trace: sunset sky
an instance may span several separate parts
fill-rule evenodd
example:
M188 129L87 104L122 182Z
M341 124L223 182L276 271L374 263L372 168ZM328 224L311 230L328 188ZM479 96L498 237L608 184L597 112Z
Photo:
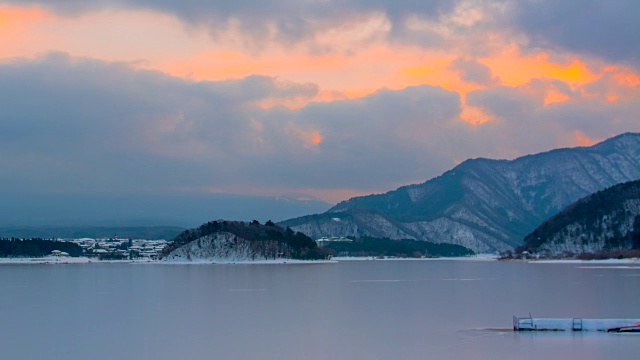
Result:
M229 193L255 195L276 195L289 192L306 193L334 203L356 195L387 191L402 185L427 181L471 157L511 158L555 148L590 145L623 132L640 132L640 0L585 1L415 0L262 0L258 1L148 0L0 0L0 185L4 192L45 193Z

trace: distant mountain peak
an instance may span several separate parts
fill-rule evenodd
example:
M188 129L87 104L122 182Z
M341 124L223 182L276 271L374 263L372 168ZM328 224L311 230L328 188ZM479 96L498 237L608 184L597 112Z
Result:
M286 193L281 195L275 196L275 200L286 201L311 202L323 203L328 204L327 202L317 197L308 194L300 193Z

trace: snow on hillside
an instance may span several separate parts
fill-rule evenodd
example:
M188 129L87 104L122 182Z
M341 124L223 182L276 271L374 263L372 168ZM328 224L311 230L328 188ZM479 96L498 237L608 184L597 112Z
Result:
M569 204L592 193L620 183L640 179L640 134L627 133L607 140L591 147L560 149L510 160L470 159L444 174L424 183L405 186L383 194L358 197L342 202L323 214L287 220L281 223L314 238L325 236L368 236L395 239L412 239L462 245L478 252L503 251L523 244L523 238L545 220L556 214ZM340 223L329 219L340 216Z
M178 262L211 262L218 263L239 262L261 260L267 259L256 251L255 247L248 241L226 232L218 232L213 234L205 236L184 245L173 251L163 259L163 261Z

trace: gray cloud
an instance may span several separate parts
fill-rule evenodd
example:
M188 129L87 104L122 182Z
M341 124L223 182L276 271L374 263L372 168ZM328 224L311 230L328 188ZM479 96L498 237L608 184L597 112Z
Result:
M513 87L502 86L481 91L475 91L466 95L470 105L481 106L486 109L495 116L501 119L522 119L536 110L539 106L539 100L531 96L518 91L514 91Z
M232 189L237 192L254 193L271 189L320 189L351 188L366 191L379 191L437 176L466 158L478 156L508 158L571 144L577 130L597 140L628 131L640 131L640 106L635 98L608 103L589 98L543 106L544 97L535 93L537 87L546 85L537 80L520 88L502 87L468 93L468 103L482 107L497 117L497 121L474 127L458 120L460 102L458 94L438 87L418 86L396 91L384 90L360 99L311 104L298 110L277 107L267 110L254 105L264 99L312 96L317 90L313 84L282 83L273 78L253 76L238 80L196 82L170 77L158 72L136 70L125 64L75 58L62 54L53 54L41 58L0 64L0 148L0 187L17 192L164 193L186 189ZM570 91L565 84L552 84L555 88ZM321 135L322 141L316 144L310 140Z
M228 30L229 21L235 21L257 50L265 39L275 36L278 41L293 42L310 38L317 32L340 25L350 19L358 18L374 12L382 12L389 18L392 27L390 35L392 39L421 45L427 47L437 47L450 45L452 33L468 40L465 48L479 54L493 46L490 39L482 35L489 31L509 29L512 35L520 33L527 37L531 48L556 49L593 55L615 62L627 62L637 67L640 62L640 42L636 40L640 30L640 2L633 0L602 1L504 0L453 1L441 0L420 1L416 0L353 0L349 1L319 0L292 1L288 0L241 1L165 0L2 0L1 3L38 4L64 15L71 16L94 10L126 8L154 10L174 15L189 24L208 27L214 35ZM459 5L483 8L484 17L474 24L462 25L446 20ZM406 21L411 16L437 24L444 19L445 23L432 28L415 29L407 26ZM443 26L448 28L449 35L441 33ZM465 21L463 14L458 20Z
M476 61L473 59L468 59L460 57L451 64L451 69L457 71L461 74L461 78L465 81L487 86L495 84L500 80L494 77L489 67Z
M459 113L459 95L439 88L428 86L419 86L397 91L383 90L362 99L310 105L299 111L290 114L293 123L309 129L317 129L325 138L316 151L312 151L303 158L290 159L300 168L304 168L304 163L311 162L308 170L300 174L304 182L320 187L352 187L359 183L370 189L384 188L386 184L391 184L401 181L399 177L420 179L433 168L445 168L453 163L445 154L450 148L434 135L445 131ZM269 121L276 121L280 114L270 114Z
M510 157L539 152L555 148L567 146L576 140L576 135L580 134L594 140L602 140L624 132L640 132L640 122L637 115L640 111L640 104L635 97L613 103L597 98L576 96L570 92L567 85L558 81L548 84L575 96L571 101L544 105L544 93L535 91L541 88L542 80L534 80L530 83L519 87L500 87L492 89L475 91L467 94L467 100L471 105L480 106L496 117L495 121L479 128L475 139L471 139L478 152L494 158ZM477 139L493 139L490 143L482 142L478 143Z
M143 191L201 187L224 188L243 186L250 190L257 188L330 188L334 187L373 188L385 187L389 183L432 175L432 165L442 170L450 164L444 155L447 146L427 139L449 125L459 111L458 95L439 88L424 86L397 91L382 91L360 100L313 104L297 111L280 108L265 110L255 106L255 101L268 98L310 96L318 90L311 84L283 83L268 77L253 76L238 80L211 82L194 82L170 77L157 72L134 70L125 64L73 58L63 54L53 54L33 61L17 61L0 65L0 93L7 94L0 99L0 164L5 169L0 176L0 185L17 190L42 189L49 191ZM311 144L310 139L316 132L324 138L320 144Z
M633 0L595 1L565 1L543 0L526 0L513 3L512 26L518 28L528 36L531 42L530 46L545 48L558 48L593 55L616 62L623 61L638 66L640 62L640 42L637 37L640 32L640 2Z
M0 100L0 132L3 138L0 148L5 162L10 162L14 171L7 171L3 177L13 179L13 187L33 187L33 182L50 189L77 189L147 187L146 183L165 187L194 185L196 179L217 176L217 171L207 167L210 161L229 161L229 157L241 150L252 130L246 108L254 101L268 97L289 96L296 92L290 83L282 90L274 79L255 76L233 81L195 83L173 78L154 72L133 70L124 64L111 64L93 60L74 59L62 54L55 54L35 61L10 63L0 66L0 93L6 94ZM297 94L309 95L309 86L301 85Z
M393 18L402 18L408 15L416 13L438 15L440 11L450 10L456 2L442 0L438 1L402 0L393 1L383 0L358 0L346 1L324 0L302 0L298 1L284 0L245 1L241 2L196 0L184 0L179 2L167 0L23 0L4 0L2 2L22 4L38 4L63 13L75 14L96 9L124 7L138 7L154 9L176 14L195 21L212 15L222 17L242 17L269 18L279 13L283 18L316 14L323 16L339 14L345 10L360 11L364 10L383 11Z
M192 25L203 25L209 28L214 35L226 31L230 20L236 21L241 29L253 39L254 45L259 46L261 41L270 36L276 31L275 37L281 41L296 41L310 37L317 31L335 26L346 19L359 17L375 12L383 12L390 18L393 28L404 27L403 22L408 15L418 14L426 18L436 18L440 13L450 11L455 5L455 1L439 0L422 1L412 0L399 0L395 1L379 0L366 1L362 0L345 1L323 0L305 0L299 1L283 0L232 1L174 0L120 0L114 1L102 0L5 0L0 2L24 4L37 4L64 15L73 16L94 10L123 8L146 9L172 14Z

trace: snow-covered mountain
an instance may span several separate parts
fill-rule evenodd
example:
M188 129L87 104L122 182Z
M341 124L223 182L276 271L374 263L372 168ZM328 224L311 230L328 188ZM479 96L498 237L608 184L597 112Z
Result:
M470 159L440 176L421 184L405 186L383 194L358 197L340 203L323 214L307 216L288 220L281 223L314 238L325 236L364 236L414 239L463 245L477 252L502 251L523 244L523 238L543 221L554 215L567 205L587 195L619 183L640 179L640 134L626 133L589 147L560 149L510 160Z
M617 250L640 249L640 180L617 185L598 192L581 199L567 207L559 213L543 223L534 231L525 238L525 247L531 252L547 253L553 256L565 254L595 253L602 250Z

